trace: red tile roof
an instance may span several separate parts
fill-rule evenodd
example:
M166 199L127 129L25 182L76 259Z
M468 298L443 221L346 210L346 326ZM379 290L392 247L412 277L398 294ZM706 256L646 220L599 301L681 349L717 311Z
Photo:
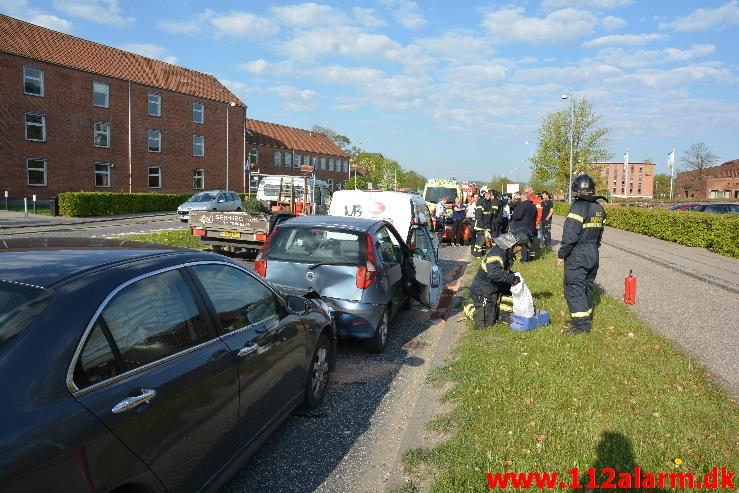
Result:
M328 137L320 133L273 123L250 119L246 119L247 133L246 140L248 144L258 145L337 156L348 157L349 155L342 150Z
M160 61L48 29L0 14L0 51L114 78L221 102L233 102L240 106L246 106L238 98L213 76Z

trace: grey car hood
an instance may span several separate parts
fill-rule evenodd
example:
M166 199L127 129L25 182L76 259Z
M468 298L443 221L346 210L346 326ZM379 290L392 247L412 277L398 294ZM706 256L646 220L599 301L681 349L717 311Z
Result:
M212 201L210 202L186 202L182 204L178 207L178 210L209 210L216 207L216 201Z

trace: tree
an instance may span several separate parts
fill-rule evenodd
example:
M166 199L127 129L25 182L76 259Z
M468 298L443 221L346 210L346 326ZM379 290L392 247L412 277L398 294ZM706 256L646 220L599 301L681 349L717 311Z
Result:
M427 178L414 171L410 170L405 173L405 187L409 188L412 191L422 191L427 181Z
M493 176L488 184L488 188L492 190L496 190L502 193L506 193L506 185L514 182L510 179L504 176Z
M691 171L697 171L698 179L702 179L706 168L710 167L718 161L718 157L707 147L704 142L691 144L689 148L685 150L681 158L684 170Z
M654 187L653 196L656 198L669 198L671 176L668 174L656 174L654 177Z
M350 190L356 189L365 190L368 188L368 183L365 177L361 175L356 176L352 175L351 179L349 180L345 189Z
M351 140L347 136L340 134L332 129L327 127L323 127L315 123L310 131L322 134L328 137L341 149L346 152L350 152Z
M533 166L532 181L539 180L544 183L550 183L554 191L569 190L570 141L570 131L572 127L571 108L546 115L538 131L538 140L536 153L531 159ZM593 176L597 175L593 168L592 163L611 159L612 155L607 149L609 128L600 127L601 116L594 113L586 98L572 100L575 116L573 138L573 178L581 172L587 172Z

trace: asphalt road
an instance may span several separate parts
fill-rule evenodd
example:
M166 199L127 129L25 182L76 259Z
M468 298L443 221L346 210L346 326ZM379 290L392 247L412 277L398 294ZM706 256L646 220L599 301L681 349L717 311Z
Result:
M293 414L262 447L250 461L223 489L223 493L277 491L284 492L363 492L384 490L389 479L398 472L398 461L403 450L404 433L412 414L445 326L444 316L453 293L448 291L435 312L415 304L410 311L401 311L391 323L386 352L380 355L369 354L357 341L340 341L336 372L332 376L326 399L320 408L308 414ZM469 259L469 248L442 247L440 251L446 287L452 286L462 273Z
M0 230L0 239L24 237L77 237L94 238L113 237L132 234L181 229L187 229L187 224L168 216L144 217L136 219L126 219L76 224L58 224L47 222L31 224L21 227L7 227Z

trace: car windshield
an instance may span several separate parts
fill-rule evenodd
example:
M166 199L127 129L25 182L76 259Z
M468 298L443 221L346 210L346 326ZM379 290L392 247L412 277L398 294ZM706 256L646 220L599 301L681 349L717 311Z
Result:
M273 234L265 251L262 255L266 260L276 260L303 263L338 264L358 265L362 263L360 259L365 257L364 241L360 241L360 234L356 232L330 229L323 227L298 227L280 226Z
M457 196L457 188L435 187L428 187L426 190L424 199L428 202L439 202L443 198L447 198L448 201L453 201Z
M14 336L26 328L30 323L48 304L52 296L51 291L42 288L21 283L0 280L0 348Z
M214 201L216 197L216 193L205 192L200 193L196 194L189 199L189 202L209 202Z

